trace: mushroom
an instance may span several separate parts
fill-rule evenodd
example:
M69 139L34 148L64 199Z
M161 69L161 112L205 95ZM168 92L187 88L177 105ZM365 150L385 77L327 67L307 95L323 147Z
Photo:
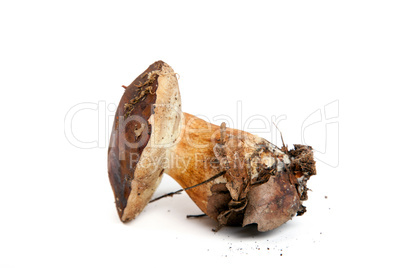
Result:
M256 223L260 232L274 229L287 221L297 214L302 215L306 210L302 203L307 197L307 179L316 173L312 147L304 145L294 145L294 149L290 150L285 146L280 148L262 138L241 130L226 128L224 123L219 126L207 122L199 118L181 111L181 100L176 75L171 67L162 61L157 61L151 65L126 88L117 110L108 153L108 169L110 182L114 192L119 217L124 222L134 219L148 203L160 182L163 173L167 173L184 188L190 197L203 212L218 222L218 226L234 225L241 226Z

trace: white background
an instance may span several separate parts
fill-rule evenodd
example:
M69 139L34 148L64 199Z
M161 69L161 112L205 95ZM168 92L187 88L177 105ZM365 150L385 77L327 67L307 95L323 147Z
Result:
M198 3L187 1L1 1L0 8L1 168L0 191L0 267L136 267L201 266L226 263L232 266L281 265L290 262L299 266L326 266L378 264L388 267L401 265L399 258L401 240L400 199L402 188L400 166L401 106L398 91L402 90L402 7L400 1L203 1ZM302 143L303 122L313 113L333 102L336 116L328 128L325 120L309 127L304 140L322 153L317 162L318 174L309 180L310 198L306 203L308 212L271 232L259 233L253 228L225 228L213 234L214 221L207 219L186 219L186 214L198 214L199 210L185 194L153 203L133 222L123 225L118 218L107 174L108 119L114 114L104 107L112 109L123 93L122 85L127 85L156 60L164 60L178 73L184 111L212 119L218 115L232 116L239 128L244 128L244 121L252 115L262 115L271 120L272 116L287 116L278 125L289 145ZM91 149L76 148L65 136L65 118L71 108L80 103L91 103L99 109L76 113L71 129L77 139L88 142L95 141L98 147ZM156 196L179 188L166 174ZM272 131L257 134L278 144L277 135ZM242 122L236 119L238 100L242 105Z

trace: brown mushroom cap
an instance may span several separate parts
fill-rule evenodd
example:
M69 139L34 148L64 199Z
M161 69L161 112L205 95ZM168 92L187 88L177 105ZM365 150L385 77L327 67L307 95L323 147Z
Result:
M173 68L161 61L157 61L151 65L126 88L116 112L108 153L108 168L109 178L115 197L116 206L120 219L124 222L131 220L137 216L149 201L160 181L164 169L163 162L165 157L166 149L174 143L178 136L180 127L181 103L177 80Z

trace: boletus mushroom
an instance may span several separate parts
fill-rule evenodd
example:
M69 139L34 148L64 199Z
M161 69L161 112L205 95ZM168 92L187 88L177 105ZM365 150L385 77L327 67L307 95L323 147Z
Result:
M304 145L296 145L290 150L284 145L280 148L264 139L241 130L226 128L224 123L218 126L181 111L181 101L177 78L172 68L161 60L151 65L128 86L127 86L117 109L108 152L108 168L109 178L115 197L115 202L120 219L124 222L134 219L148 203L161 180L163 173L167 173L182 186L190 197L205 214L217 221L218 226L243 226L256 223L259 231L271 230L286 222L294 216L303 214L306 210L302 203L307 197L307 179L316 173L312 147Z

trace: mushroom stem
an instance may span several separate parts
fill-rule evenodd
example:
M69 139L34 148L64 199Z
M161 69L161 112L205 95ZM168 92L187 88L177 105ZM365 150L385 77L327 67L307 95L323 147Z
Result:
M204 213L218 221L219 225L245 225L251 223L259 223L259 230L266 231L277 227L291 218L298 212L303 210L302 202L306 197L306 188L298 187L300 179L305 175L305 180L316 171L302 173L301 168L294 165L295 158L283 147L283 151L264 139L247 132L226 127L224 123L220 126L209 123L191 114L183 113L182 116L180 137L176 140L174 146L170 147L167 154L169 160L165 172L173 178L184 188L199 185L186 191L190 197ZM276 215L270 215L273 220L260 215L262 210L274 207ZM224 175L205 184L202 183L222 171L227 171ZM312 155L311 149L303 148L304 152L308 154L310 159ZM250 191L260 197L250 197ZM262 186L270 180L270 187ZM282 204L279 208L275 207L277 202ZM253 200L254 204L248 201Z

